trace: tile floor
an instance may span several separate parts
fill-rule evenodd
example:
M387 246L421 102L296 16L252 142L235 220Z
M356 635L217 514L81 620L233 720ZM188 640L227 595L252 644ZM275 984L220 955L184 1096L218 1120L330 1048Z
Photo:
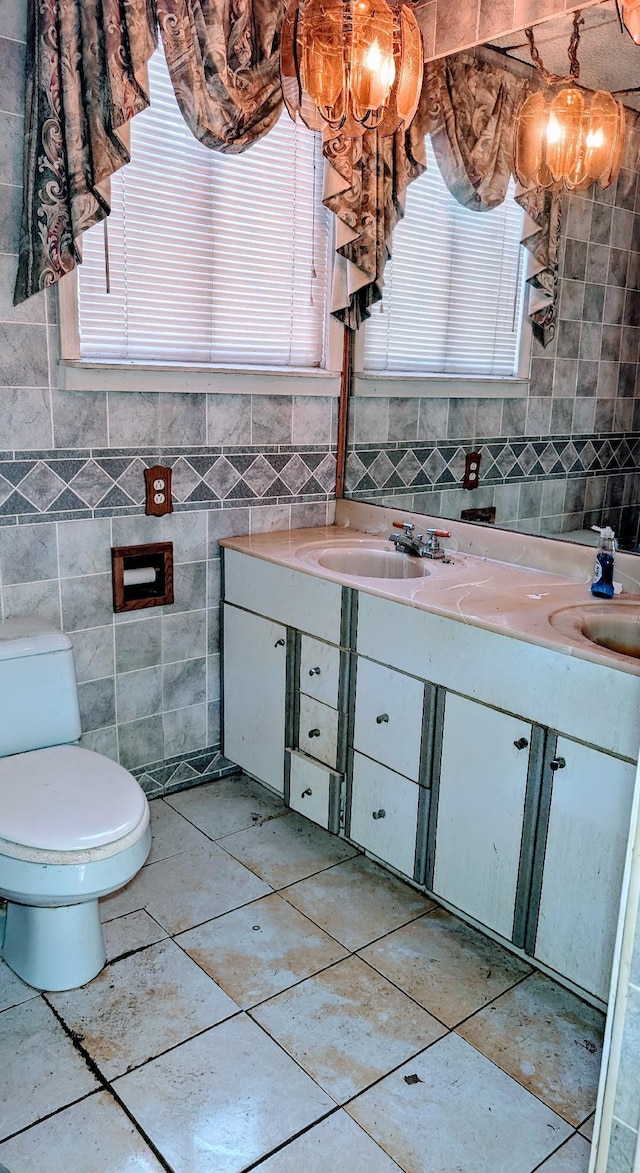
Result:
M604 1017L330 835L287 810L260 787L239 775L152 802L154 840L149 862L129 886L102 902L109 964L88 987L65 993L38 995L0 964L0 1163L13 1173L230 1173L250 1169L279 1173L586 1173Z

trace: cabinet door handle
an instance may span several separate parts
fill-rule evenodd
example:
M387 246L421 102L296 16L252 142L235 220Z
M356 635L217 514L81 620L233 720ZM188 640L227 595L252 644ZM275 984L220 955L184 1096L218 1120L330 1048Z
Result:
M315 667L309 670L309 676L312 677L315 675L320 675L321 671L320 667Z
M522 736L514 741L514 745L517 750L522 750L528 747L529 743L527 739Z
M315 729L311 729L308 733L308 737L311 738L320 737L321 735L321 731L317 728L313 728Z
M282 639L278 639L274 645L274 647L281 647L285 646L285 638L280 638Z
M385 713L376 716L376 724L389 723L389 715Z
M550 763L550 767L553 772L558 771L557 770L565 768L566 762L565 758L560 756L556 756Z
M312 796L312 790L311 788L307 788L302 792L301 793L301 798L305 797L306 796Z
M371 813L374 820L382 819L386 817L386 811L382 808L378 810Z

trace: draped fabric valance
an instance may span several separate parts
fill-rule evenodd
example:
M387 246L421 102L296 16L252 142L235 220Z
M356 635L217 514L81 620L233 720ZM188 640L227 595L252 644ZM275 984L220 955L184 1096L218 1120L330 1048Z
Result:
M108 177L128 160L125 122L149 104L144 86L145 70L159 28L179 107L194 136L214 150L241 152L271 129L283 109L279 75L280 32L284 9L283 0L153 0L114 0L38 0L32 4L29 36L24 205L15 302L58 280L80 260L78 240L84 230L109 214ZM477 60L474 54L460 54L428 65L417 115L409 130L384 139L371 130L355 141L326 129L322 146L326 162L324 203L336 215L336 261L331 312L354 329L382 296L383 274L395 225L404 213L405 188L425 170L424 137L430 132L439 167L453 196L466 206L484 211L504 200L513 165L513 126L526 83L506 70ZM534 256L535 328L547 340L553 329L560 204L549 197L523 192L517 197L529 213L524 243Z

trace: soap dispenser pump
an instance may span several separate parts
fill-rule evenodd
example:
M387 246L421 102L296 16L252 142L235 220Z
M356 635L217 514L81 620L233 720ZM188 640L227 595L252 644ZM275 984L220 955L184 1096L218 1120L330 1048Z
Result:
M614 595L613 575L614 571L614 558L616 546L614 531L609 526L604 527L592 526L593 530L600 533L600 540L595 560L594 575L591 587L591 592L595 597L610 598Z

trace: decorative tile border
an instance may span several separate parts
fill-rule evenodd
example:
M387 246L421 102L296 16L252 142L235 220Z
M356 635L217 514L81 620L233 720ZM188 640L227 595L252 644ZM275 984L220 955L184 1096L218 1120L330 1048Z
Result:
M141 454L139 449L102 450L65 453L51 451L0 455L0 517L18 517L33 520L34 515L45 515L50 519L116 516L142 512L144 505L144 468L160 462L173 468L172 485L175 507L185 509L217 507L221 505L280 504L326 500L334 493L336 464L335 453L325 447L282 445L266 449L261 446L238 448L200 448L185 454L162 448Z
M238 772L238 766L233 763L220 752L219 746L199 751L196 755L182 755L167 759L158 764L139 768L131 771L148 797L153 798L191 787L207 781L211 781Z
M640 462L640 434L603 436L593 434L570 437L491 438L477 447L482 459L480 481L482 485L496 485L559 475L566 476L636 471ZM474 449L473 441L453 440L430 445L408 442L380 445L359 445L350 452L347 461L346 483L347 493L359 496L382 491L389 493L462 487L466 453Z

